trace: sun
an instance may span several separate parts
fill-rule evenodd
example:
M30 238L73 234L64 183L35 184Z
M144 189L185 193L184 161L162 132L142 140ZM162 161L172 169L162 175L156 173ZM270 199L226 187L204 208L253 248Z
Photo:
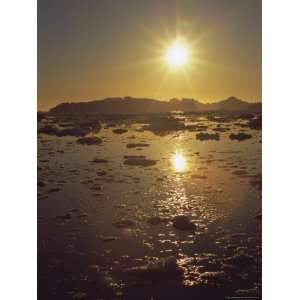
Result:
M178 40L174 42L167 48L165 55L165 59L168 65L173 68L177 68L182 67L188 63L189 58L189 54L188 47L182 42Z

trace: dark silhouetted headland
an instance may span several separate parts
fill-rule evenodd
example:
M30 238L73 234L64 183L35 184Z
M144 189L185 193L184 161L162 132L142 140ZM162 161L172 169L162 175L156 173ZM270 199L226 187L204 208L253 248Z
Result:
M253 112L261 112L261 102L254 102L250 103L235 97L230 97L224 100L212 103L203 103L193 99L172 99L168 101L162 101L153 99L124 97L126 98L107 98L102 100L98 100L86 102L62 103L49 110L51 114L58 115L97 114L130 114L153 113L165 113L174 111L191 112L220 111L230 111Z

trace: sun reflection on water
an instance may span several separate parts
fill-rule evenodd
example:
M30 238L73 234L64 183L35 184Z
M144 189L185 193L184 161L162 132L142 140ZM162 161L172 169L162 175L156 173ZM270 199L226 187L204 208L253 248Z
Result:
M172 163L173 167L176 172L181 172L185 171L187 166L186 159L183 155L179 153L175 153L172 158Z

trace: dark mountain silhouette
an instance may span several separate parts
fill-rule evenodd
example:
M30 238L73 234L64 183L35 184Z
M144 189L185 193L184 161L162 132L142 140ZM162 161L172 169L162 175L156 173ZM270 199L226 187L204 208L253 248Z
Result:
M50 114L59 115L96 114L131 114L154 113L165 113L173 111L193 112L216 111L232 111L255 112L261 112L261 102L250 103L236 98L237 97L230 97L224 100L212 103L203 103L193 99L172 99L168 101L162 101L153 99L149 99L125 97L126 98L107 98L102 100L98 100L86 102L66 103L61 103L50 110Z
M258 102L252 103L244 101L235 97L230 97L226 99L219 102L214 103L205 105L207 109L212 111L216 110L227 111L261 111L261 102Z

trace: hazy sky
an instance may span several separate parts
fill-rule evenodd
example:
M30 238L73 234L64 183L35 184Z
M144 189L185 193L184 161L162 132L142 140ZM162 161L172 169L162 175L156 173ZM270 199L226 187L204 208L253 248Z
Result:
M77 101L99 99L107 97L124 96L164 99L190 97L203 101L212 101L225 98L232 95L251 101L261 100L261 0L255 0L121 0L38 0L38 109L47 109L63 101ZM189 63L183 69L170 71L163 58L166 47L180 35L188 46L191 54Z

